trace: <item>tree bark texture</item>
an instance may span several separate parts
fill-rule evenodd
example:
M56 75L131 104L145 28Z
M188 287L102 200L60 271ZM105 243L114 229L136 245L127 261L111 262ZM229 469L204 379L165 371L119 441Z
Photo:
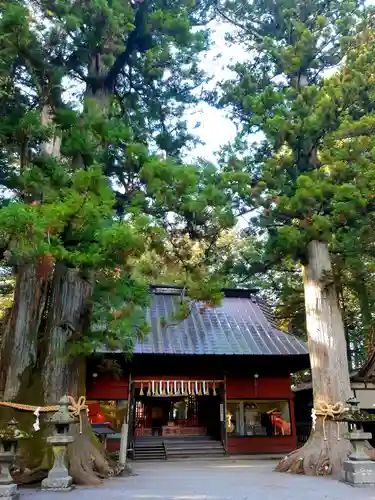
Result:
M60 262L55 266L47 325L48 340L45 360L42 372L42 381L44 389L44 397L47 404L52 404L64 394L69 394L77 401L80 396L85 396L86 392L85 379L86 381L85 358L77 357L73 359L66 358L67 346L68 342L79 341L84 333L87 326L90 313L90 301L93 289L93 282L80 278L78 270L68 268ZM99 442L94 438L87 416L82 413L82 435L80 431L80 425L74 423L71 427L71 433L75 436L75 441L69 448L68 457L70 465L70 473L77 484L95 485L100 484L100 478L108 477L111 473L111 469L105 458Z
M72 360L67 358L68 343L80 340L88 325L93 282L82 278L77 270L68 268L62 261L54 263L49 256L43 256L35 262L19 268L16 278L16 286L13 305L3 324L0 348L0 390L4 400L37 406L56 404L64 394L71 394L76 400L85 393L85 381L86 377L84 360L78 357ZM94 438L87 416L83 414L83 431L81 435L79 424L72 424L71 431L77 440L69 448L69 458L72 478L79 484L97 485L102 477L107 477L111 472L99 442ZM25 469L30 471L18 475L19 483L25 483L46 477L48 468L52 465L49 450L45 443L45 437L51 431L45 421L52 415L42 415L40 420L42 429L34 434L31 440L23 442L23 457L21 471ZM35 418L32 412L21 412L0 408L0 422L8 421L13 415L19 420L22 429L31 432ZM60 139L56 133L42 146L42 154L58 157L60 153ZM41 124L53 127L53 112L48 104L41 109Z
M14 401L20 392L22 384L30 384L31 368L36 365L38 354L38 331L42 322L44 309L48 293L48 277L39 273L38 265L29 264L21 267L18 271L13 305L11 311L6 316L2 331L0 354L0 391L5 401ZM25 394L25 399L29 395Z
M67 342L79 341L83 334L89 311L89 302L92 292L92 284L86 280L80 278L76 269L68 269L62 262L57 262L55 268L51 286L51 292L46 325L47 341L45 345L46 350L42 372L42 381L44 389L44 398L48 404L55 404L57 395L62 395L77 387L75 383L76 377L80 376L79 370L75 365L75 361L67 360ZM74 397L85 394L76 393Z
M42 107L40 120L42 125L48 127L53 127L53 134L50 140L46 141L42 144L41 149L42 154L55 157L56 158L60 157L61 142L61 138L54 127L54 115L52 107L48 103Z
M306 323L313 385L314 407L323 402L332 405L340 402L345 405L351 394L344 325L337 298L333 277L331 261L327 244L319 241L312 241L308 246L308 261L303 270L306 316ZM340 475L342 463L347 457L350 447L350 442L346 439L347 425L322 416L317 416L315 425L305 446L291 454L280 462L276 469L282 472L286 471L311 475Z
M25 321L21 314L15 317L19 318L17 341L10 343L12 329L10 320L3 339L2 356L6 357L5 348L11 362L7 364L6 389L3 400L41 406L56 404L65 393L77 399L86 393L85 381L86 377L85 359L81 357L67 358L68 343L75 340L79 341L84 331L90 309L89 304L92 292L92 283L80 277L76 270L69 269L61 262L55 265L54 276L45 283L44 301L40 301L41 293L38 289L39 284L32 280L25 283L25 276L22 272L17 278L16 293L10 318L20 310L29 311L33 321ZM82 412L82 434L78 422L71 425L71 432L76 440L69 448L68 456L70 465L70 473L77 484L95 485L100 484L102 478L107 477L113 472L105 457L104 450L93 434L86 414ZM52 465L49 447L45 443L45 437L51 432L47 420L52 414L43 414L40 419L41 430L35 433L31 440L23 442L23 469L29 469L28 473L19 475L19 482L24 484L37 478L42 480L47 474L48 468ZM21 412L0 408L0 421L5 421L14 416L20 421L21 429L31 432L35 417L32 412ZM29 331L34 332L30 342ZM42 316L45 320L39 321Z
M355 278L353 285L354 290L357 295L359 301L361 318L362 322L362 327L364 334L367 350L368 355L370 355L374 348L375 340L373 322L371 306L368 291L368 287L366 281L366 277L365 273L359 273Z

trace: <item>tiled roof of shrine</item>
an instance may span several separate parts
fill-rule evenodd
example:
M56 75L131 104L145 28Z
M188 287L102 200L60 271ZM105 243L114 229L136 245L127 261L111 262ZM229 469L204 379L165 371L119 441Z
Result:
M151 305L147 313L148 320L151 325L151 333L142 341L137 342L134 350L135 354L211 355L236 355L273 356L288 355L292 356L309 354L306 344L294 336L279 330L274 322L269 310L256 294L248 290L224 290L225 297L219 307L202 309L202 304L191 302L191 314L183 321L164 327L165 322L171 319L178 306L181 290L175 287L151 287L152 296Z

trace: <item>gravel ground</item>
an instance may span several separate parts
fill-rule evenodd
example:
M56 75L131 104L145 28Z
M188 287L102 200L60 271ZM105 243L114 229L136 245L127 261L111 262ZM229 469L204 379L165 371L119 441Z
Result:
M79 488L69 493L53 493L28 490L21 490L21 500L59 500L63 498L69 500L252 500L375 500L375 487L363 488L354 488L328 478L313 478L283 474L273 472L274 463L270 461L241 460L241 461L228 460L228 461L193 461L135 463L133 467L134 476L106 481L102 487L92 489Z

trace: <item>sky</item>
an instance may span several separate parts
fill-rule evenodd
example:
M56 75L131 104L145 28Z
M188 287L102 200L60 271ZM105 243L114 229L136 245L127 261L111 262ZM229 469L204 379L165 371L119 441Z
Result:
M199 145L187 155L187 160L192 160L197 157L202 157L214 163L215 163L215 154L222 146L234 140L236 133L236 127L226 115L224 111L217 110L204 102L197 106L187 115L187 119L189 126L200 138L205 144ZM214 77L211 83L213 86L218 79L222 80L231 76L231 71L226 68L234 60L239 61L239 52L244 58L244 55L238 47L234 48L229 46L225 40L225 33L229 28L228 24L215 22L211 24L213 47L205 54L201 64L202 68L210 75ZM197 122L200 122L200 127L196 129L193 128ZM222 56L218 59L217 57L218 53Z

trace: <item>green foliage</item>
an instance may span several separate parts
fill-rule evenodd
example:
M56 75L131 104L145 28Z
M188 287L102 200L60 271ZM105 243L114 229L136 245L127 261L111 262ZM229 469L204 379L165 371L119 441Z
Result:
M23 439L30 439L31 435L19 429L15 429L11 427L5 427L7 428L0 429L0 439L5 443L10 443Z
M354 368L365 358L367 345L372 350L374 343L372 312L374 304L372 234L374 206L374 126L374 33L370 21L372 13L361 2L343 1L274 2L254 1L246 3L232 0L222 2L220 13L234 25L227 39L234 44L242 44L248 54L247 60L233 65L234 79L222 83L215 96L217 105L229 109L240 130L234 145L223 150L222 161L229 168L236 166L252 175L252 193L257 209L251 221L251 236L247 237L251 248L254 235L264 243L260 252L240 252L231 279L259 283L265 294L272 298L277 316L285 318L295 333L303 332L303 302L296 263L306 263L306 246L312 240L326 241L329 245L333 261L336 285L342 309ZM253 133L261 133L261 139L253 142Z
M3 269L0 275L0 323L4 316L11 305L13 300L14 280L11 274L8 270L3 268ZM0 329L0 339L1 337L1 327Z
M148 280L160 281L168 275L188 287L193 299L215 304L220 301L221 279L214 264L223 251L217 242L222 234L234 225L243 190L239 177L208 164L186 165L181 160L183 152L197 140L188 133L183 116L187 106L198 102L197 90L207 79L198 64L200 55L209 46L209 34L204 25L212 13L213 1L193 2L187 0L130 2L92 0L84 5L56 0L43 0L37 4L16 0L2 6L0 22L0 103L5 112L0 127L0 184L7 191L0 208L0 246L2 263L16 270L28 263L44 264L52 287L54 267L59 263L79 271L80 276L95 285L89 302L92 327L79 340L72 338L69 353L73 355L102 349L103 345L130 353L136 336L142 337L149 330L143 314L149 299ZM182 306L177 315L182 320Z
M232 38L238 41L241 34L245 43L254 49L255 54L250 53L251 59L247 62L237 64L232 68L238 77L222 85L221 105L230 107L241 128L241 136L261 130L266 142L258 145L252 155L250 168L254 169L254 160L259 162L262 179L254 187L256 197L263 211L259 219L260 225L268 230L270 237L270 249L281 257L289 254L295 258L302 257L307 243L312 240L330 240L332 232L332 221L329 216L334 204L336 212L353 193L348 192L349 187L344 185L337 187L332 180L331 170L321 164L320 153L325 141L339 129L350 108L359 98L367 79L355 68L349 67L330 78L322 79L322 73L341 62L350 43L354 42L363 12L352 2L323 2L316 0L305 3L283 2L279 5L253 1L246 7L236 2L229 2L226 7L231 15L235 10L240 29ZM356 202L344 205L346 210L356 211L363 206L363 200L357 198Z

